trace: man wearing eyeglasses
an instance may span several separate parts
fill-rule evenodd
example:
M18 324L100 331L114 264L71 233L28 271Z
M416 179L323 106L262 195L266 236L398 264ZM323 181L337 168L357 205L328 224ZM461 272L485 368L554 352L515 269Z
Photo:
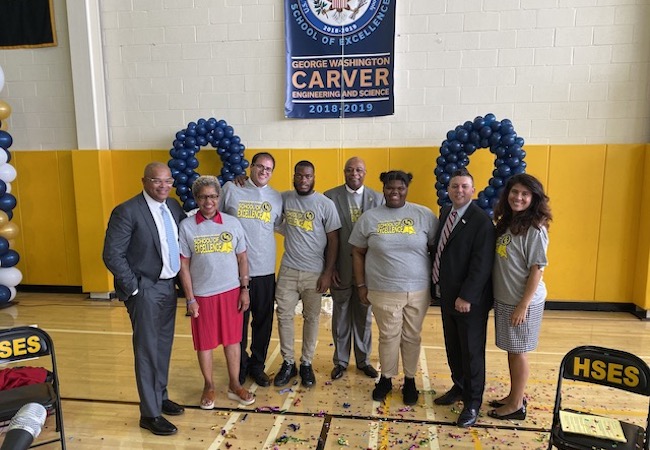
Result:
M352 345L354 348L356 367L370 378L377 378L378 374L370 362L372 321L371 308L359 301L357 284L353 278L351 247L348 240L357 220L363 212L383 204L383 195L364 185L366 170L365 162L361 158L353 157L346 162L344 169L345 184L325 191L324 195L333 200L341 220L342 227L339 232L339 248L333 285L330 290L333 302L332 323L332 332L334 343L333 368L331 374L333 380L341 378L348 367Z
M322 194L314 191L315 181L315 172L313 164L308 161L299 161L294 168L294 190L283 192L284 255L281 263L276 291L277 315L281 351L283 362L274 379L274 386L283 386L289 383L290 379L298 375L294 353L294 315L298 301L302 300L303 329L300 374L303 386L309 387L315 384L315 377L312 366L318 333L322 294L326 292L331 285L338 248L338 231L341 227L340 220L334 203Z
M238 218L244 230L248 256L250 280L240 280L243 286L250 286L250 307L244 314L241 348L240 383L243 384L248 374L259 386L266 387L270 385L270 380L264 369L273 324L273 305L275 294L275 272L276 250L274 230L280 224L282 211L282 199L280 193L268 185L271 179L275 164L274 156L264 151L253 156L250 171L250 177L240 186L232 182L227 182L222 189L222 204L220 209L226 213ZM249 321L252 315L250 355L247 350Z
M169 435L177 433L177 428L161 415L181 415L185 409L168 398L167 385L177 306L175 279L180 268L180 254L178 242L178 224L186 216L177 200L168 198L173 184L170 170L164 163L154 162L146 166L142 180L144 191L113 209L107 228L103 252L104 263L114 277L114 283L117 296L125 304L132 323L136 381L140 400L140 426L157 435Z

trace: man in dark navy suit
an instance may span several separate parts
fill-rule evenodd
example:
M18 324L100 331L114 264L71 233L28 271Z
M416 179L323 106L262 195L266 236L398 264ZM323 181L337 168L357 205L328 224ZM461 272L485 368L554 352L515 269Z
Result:
M434 297L440 300L446 350L453 386L449 391L434 400L437 405L450 405L462 399L463 409L457 421L459 427L469 427L476 422L481 404L485 382L485 354L488 314L493 302L491 283L491 276L495 247L495 233L492 221L482 209L471 201L475 190L471 174L464 168L453 173L448 188L448 193L453 205L441 209L440 223L432 251L433 258L432 273Z

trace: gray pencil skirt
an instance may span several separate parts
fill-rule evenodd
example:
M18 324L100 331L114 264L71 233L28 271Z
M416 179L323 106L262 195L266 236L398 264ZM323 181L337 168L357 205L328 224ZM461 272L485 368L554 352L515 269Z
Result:
M537 348L544 308L544 303L529 306L526 321L520 325L515 327L511 326L510 319L515 307L495 300L495 320L496 342L497 347L510 353L526 353Z

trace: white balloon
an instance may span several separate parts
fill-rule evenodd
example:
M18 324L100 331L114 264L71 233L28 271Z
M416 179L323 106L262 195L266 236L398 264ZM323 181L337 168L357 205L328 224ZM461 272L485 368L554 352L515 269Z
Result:
M17 175L15 168L10 164L3 164L1 165L0 166L0 179L6 183L8 183L14 181Z
M11 286L7 288L11 291L11 293L9 301L10 301L14 300L17 294L17 291L15 287Z
M0 284L9 287L14 287L19 284L22 280L22 274L20 270L15 267L8 268L0 268Z
M5 78L4 73L1 66L0 67L0 90L1 92L4 86L4 84Z
M6 191L4 192L8 193L11 193L11 183L5 183L6 185Z
M0 147L0 164L3 164L7 162L8 158L8 154L6 150L4 148Z

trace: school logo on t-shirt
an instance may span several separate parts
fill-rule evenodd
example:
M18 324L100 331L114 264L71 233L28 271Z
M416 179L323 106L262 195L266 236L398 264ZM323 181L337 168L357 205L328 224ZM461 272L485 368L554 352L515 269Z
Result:
M354 206L350 206L350 211L351 221L352 223L356 223L363 211L358 207Z
M496 253L502 258L507 259L507 246L512 240L512 238L510 234L506 234L497 238L496 245Z
M232 234L228 232L223 232L218 236L214 235L204 236L198 236L194 237L194 254L220 253L231 253L233 250L232 242L233 238Z
M379 222L377 225L377 234L415 234L414 224L414 220L410 218L406 218L404 219L395 221Z
M313 225L313 221L315 217L315 213L309 210L303 213L303 212L299 210L295 210L287 209L285 212L286 223L290 226L297 227L307 232L310 232L314 230Z
M262 202L256 201L240 201L237 210L237 217L240 219L250 219L259 220L265 223L271 222L271 217L272 205L266 201Z

